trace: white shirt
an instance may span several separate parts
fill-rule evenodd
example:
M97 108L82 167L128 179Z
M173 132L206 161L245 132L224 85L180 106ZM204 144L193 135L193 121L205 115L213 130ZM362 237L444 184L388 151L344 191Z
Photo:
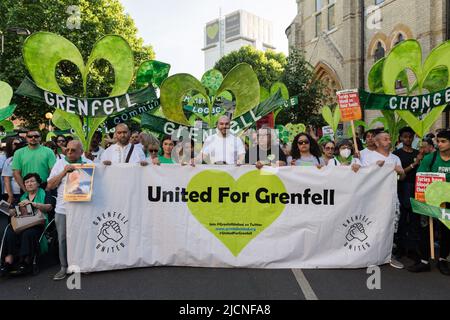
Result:
M204 154L208 155L211 163L220 162L225 162L228 164L235 164L240 156L245 154L245 149L241 139L229 133L225 138L219 133L213 135L208 137L205 142L201 152Z
M341 164L339 160L335 157L332 159L330 159L327 166L340 166ZM350 165L356 164L361 166L361 161L357 158L354 157Z
M114 144L107 148L102 154L100 160L101 162L106 161L111 161L112 164L125 163L128 153L131 147L130 143L124 147L117 145L119 144ZM142 149L138 147L134 147L133 151L129 160L129 163L138 163L145 160L145 155Z
M373 151L369 153L362 159L362 166L366 167L375 164L379 161L384 161L386 165L387 164L392 164L395 166L402 166L401 161L399 157L391 153L386 157L380 153L376 151Z
M361 162L364 162L364 160L370 153L375 152L370 150L371 149L365 148L367 149L362 149L364 150L360 151L360 158Z
M21 193L21 191L20 187L17 183L13 177L12 165L13 157L10 157L5 161L2 172L1 176L2 176L2 185L3 193L6 193L5 182L4 178L3 177L11 177L11 185L13 194L17 195Z
M67 175L65 175L57 189L57 198L56 203L55 212L59 214L66 214L65 208L64 193L64 187L67 179ZM64 171L65 166L70 164L71 163L67 162L65 158L64 158L57 160L51 171L50 175L48 179L49 180L60 174ZM92 161L83 157L82 158L83 163L92 163Z

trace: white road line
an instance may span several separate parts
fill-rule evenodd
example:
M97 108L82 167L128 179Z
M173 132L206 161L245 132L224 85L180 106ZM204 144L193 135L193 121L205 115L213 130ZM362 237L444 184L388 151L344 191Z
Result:
M292 271L304 295L307 301L308 300L319 300L305 276L301 269L292 269Z

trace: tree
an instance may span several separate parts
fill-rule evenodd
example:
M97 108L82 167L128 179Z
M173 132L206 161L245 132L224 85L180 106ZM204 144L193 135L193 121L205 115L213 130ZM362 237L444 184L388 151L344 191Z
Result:
M282 75L281 80L288 88L290 96L298 96L299 103L298 106L283 110L277 117L277 122L282 124L291 123L302 123L316 126L320 126L324 124L323 120L319 112L325 100L323 91L325 86L322 82L315 77L313 67L306 61L302 52L292 47L290 53L287 59L287 64Z
M224 76L235 66L239 63L247 63L251 65L257 76L261 86L270 89L271 85L279 80L283 73L284 68L286 64L286 56L282 53L277 53L271 50L263 52L258 50L251 46L243 46L238 51L234 51L224 56L216 63L214 68L220 71Z
M21 53L24 37L5 32L8 28L15 27L26 28L32 32L43 31L53 32L65 37L76 45L86 61L95 42L105 35L110 34L119 34L127 40L134 52L136 70L142 61L153 59L154 55L152 47L143 45L143 39L137 36L137 29L131 17L124 13L124 9L118 0L98 0L94 1L82 0L63 0L55 1L33 0L1 0L0 5L0 29L5 35L5 51L0 59L0 79L17 88L27 73ZM107 61L101 60L96 62L89 75L87 95L91 97L100 97L107 96L111 90L114 79L114 74ZM25 125L34 128L45 121L44 113L54 111L45 105L23 97L15 97L15 101L18 105L14 117L25 121ZM74 65L68 62L62 62L57 67L56 71L61 88L67 95L83 96L81 76ZM79 29L68 27L68 19L73 17L73 11L68 10L71 5L79 8L81 25Z

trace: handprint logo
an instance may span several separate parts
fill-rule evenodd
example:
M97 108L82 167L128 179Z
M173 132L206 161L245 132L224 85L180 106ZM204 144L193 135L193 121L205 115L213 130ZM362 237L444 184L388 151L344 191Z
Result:
M349 242L355 239L357 239L361 242L365 241L368 237L365 232L365 229L362 223L355 223L350 227L348 232L346 236L346 238Z
M98 236L97 238L103 243L107 241L108 240L112 240L117 243L118 242L123 238L119 224L116 222L111 220L103 223Z

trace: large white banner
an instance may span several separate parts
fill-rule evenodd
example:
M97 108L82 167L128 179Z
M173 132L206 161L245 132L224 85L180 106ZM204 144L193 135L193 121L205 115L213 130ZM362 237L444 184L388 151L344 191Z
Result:
M310 167L290 167L258 171L252 166L198 166L194 168L169 165L142 167L138 165L123 164L109 167L97 166L94 181L94 190L91 203L67 203L67 236L69 264L77 266L84 272L151 266L247 267L254 268L358 268L387 263L390 259L394 228L394 206L396 193L396 177L392 167L368 167L355 173L348 168L340 167L318 169Z

